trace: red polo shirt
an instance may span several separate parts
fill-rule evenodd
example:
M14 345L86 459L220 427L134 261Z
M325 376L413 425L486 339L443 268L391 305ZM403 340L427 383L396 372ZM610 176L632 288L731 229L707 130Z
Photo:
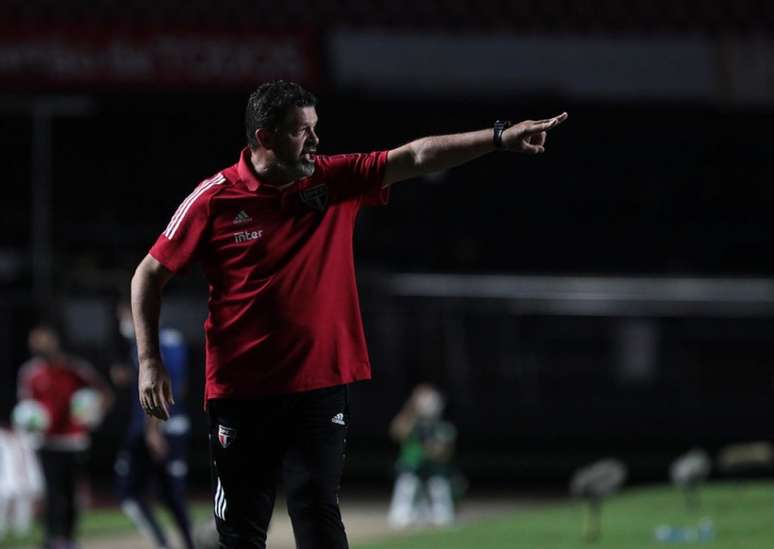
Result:
M21 366L18 376L18 400L34 399L44 406L50 417L50 423L41 441L44 447L61 450L82 450L87 448L89 444L88 429L73 418L71 414L71 399L78 390L87 387L98 389L105 384L100 376L89 363L71 356L62 355L55 358L34 357Z
M315 173L280 191L258 180L250 163L249 149L244 149L238 163L201 182L181 204L166 229L150 250L150 254L168 269L176 273L196 260L201 261L209 284L209 315L204 327L206 339L206 372L205 399L230 397L239 398L304 391L368 379L371 374L358 300L352 245L355 219L363 204L386 204L389 192L381 187L388 152L315 157Z

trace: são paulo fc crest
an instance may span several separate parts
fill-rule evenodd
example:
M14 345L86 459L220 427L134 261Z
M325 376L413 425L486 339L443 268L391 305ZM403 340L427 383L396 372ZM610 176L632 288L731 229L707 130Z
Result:
M300 191L299 195L302 202L307 206L320 212L324 212L327 206L328 200L328 187L324 184L319 184L304 190Z
M224 449L231 445L236 438L237 430L234 428L227 427L219 424L218 431L218 439L220 444Z

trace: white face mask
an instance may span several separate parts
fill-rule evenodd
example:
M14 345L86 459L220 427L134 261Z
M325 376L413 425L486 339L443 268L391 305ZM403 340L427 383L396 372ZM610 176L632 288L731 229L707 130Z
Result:
M133 339L135 334L132 320L130 318L126 318L121 320L119 324L119 330L122 336L128 339Z

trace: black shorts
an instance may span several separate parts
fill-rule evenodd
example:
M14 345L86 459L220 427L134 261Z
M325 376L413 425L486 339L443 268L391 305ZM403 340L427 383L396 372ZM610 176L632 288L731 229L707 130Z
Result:
M282 479L286 492L288 508L298 549L342 549L348 547L338 504L338 493L343 468L349 412L347 386L337 386L332 388L246 400L215 399L208 401L215 517L222 548L265 547L266 535L274 504L277 484Z

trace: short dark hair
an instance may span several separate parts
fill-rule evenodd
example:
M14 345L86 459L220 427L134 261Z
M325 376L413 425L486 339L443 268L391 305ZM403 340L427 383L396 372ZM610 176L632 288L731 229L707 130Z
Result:
M278 80L261 84L250 96L248 100L245 115L245 126L248 145L252 148L257 148L258 144L254 134L257 130L263 128L274 129L285 115L288 109L292 107L303 107L316 106L318 100L313 94L296 83L282 80Z

